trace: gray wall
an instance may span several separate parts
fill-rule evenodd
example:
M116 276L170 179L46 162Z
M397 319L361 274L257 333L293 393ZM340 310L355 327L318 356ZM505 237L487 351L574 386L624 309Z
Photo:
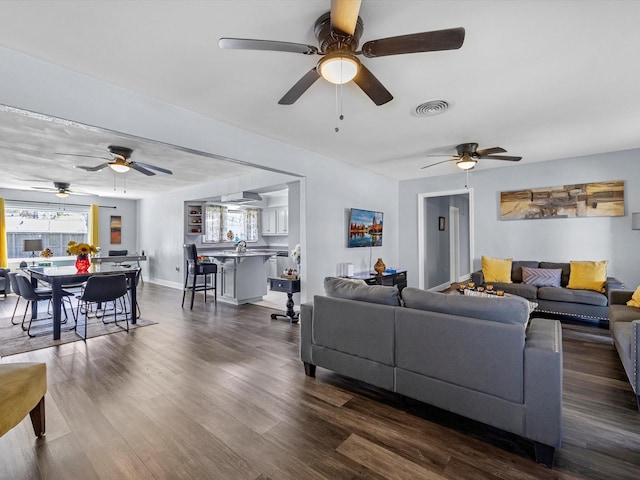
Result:
M517 166L474 171L469 173L469 186L474 192L474 269L479 269L481 255L505 258L557 261L582 260L609 260L608 273L624 281L629 289L640 285L640 252L637 247L640 241L640 231L631 231L631 212L640 212L640 149L528 164L525 159ZM499 195L501 191L579 183L586 183L609 180L625 180L625 215L621 217L606 217L499 221ZM400 263L416 266L418 257L417 212L417 195L421 193L456 190L465 187L465 174L461 172L450 175L400 182L399 215L400 228L403 234L399 239ZM417 278L409 276L409 284L417 287Z

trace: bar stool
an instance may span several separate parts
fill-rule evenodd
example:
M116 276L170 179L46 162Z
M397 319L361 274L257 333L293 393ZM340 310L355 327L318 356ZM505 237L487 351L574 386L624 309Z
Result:
M193 310L194 296L196 291L203 291L205 304L206 302L206 293L209 289L214 291L214 302L217 303L217 264L213 263L209 263L205 264L198 261L197 249L195 244L183 244L186 265L185 274L185 281L183 291L182 307L184 308L184 302L187 290L191 290L191 298L190 309ZM197 285L197 276L204 276L204 284ZM213 275L213 285L208 285L207 280L209 275ZM189 275L193 277L192 285L188 286Z

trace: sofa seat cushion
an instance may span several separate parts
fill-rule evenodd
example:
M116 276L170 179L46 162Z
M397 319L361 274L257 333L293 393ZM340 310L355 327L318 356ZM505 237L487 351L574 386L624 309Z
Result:
M500 283L496 283L491 285L495 286L494 287L494 291L499 290L503 290L505 293L522 297L528 300L535 301L538 296L538 287L521 283L504 284Z
M326 277L324 280L324 287L326 295L330 297L354 300L373 303L395 306L400 306L399 292L396 286L368 285L362 281L355 281L351 279L332 277Z
M631 359L631 345L633 333L632 330L632 322L616 322L613 326L613 335L616 340L619 347L622 351L619 352L619 355L628 361Z
M538 298L542 300L592 305L599 306L607 306L607 298L604 294L590 290L573 290L565 288L549 287L540 287L538 290Z
M625 305L613 304L609 306L609 317L612 323L615 322L624 322L629 323L635 320L640 320L640 308L630 307Z
M459 295L449 295L427 291L407 286L402 292L405 307L420 310L430 311L509 324L526 326L529 316L529 304L525 299L518 297L478 297Z

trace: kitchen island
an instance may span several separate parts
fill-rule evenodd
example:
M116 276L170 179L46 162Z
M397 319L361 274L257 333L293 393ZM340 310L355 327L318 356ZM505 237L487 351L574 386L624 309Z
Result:
M277 250L248 250L242 254L235 251L203 251L202 253L206 258L218 265L218 300L231 304L238 305L261 300L267 293L268 259L277 254Z

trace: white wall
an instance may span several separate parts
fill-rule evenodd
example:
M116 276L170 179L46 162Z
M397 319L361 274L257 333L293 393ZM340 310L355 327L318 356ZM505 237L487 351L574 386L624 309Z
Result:
M0 48L0 63L3 69L0 103L74 121L212 154L216 154L294 173L306 178L301 192L300 241L302 245L303 299L323 293L323 277L334 274L336 263L350 261L357 266L368 265L369 251L346 248L345 208L357 207L385 212L385 231L384 246L375 249L375 257L382 257L388 266L403 266L398 264L398 182L363 171L320 155L245 131L239 128L151 98L110 85L4 48ZM228 192L214 192L215 188L196 187L139 202L139 247L153 256L147 266L152 278L171 283L183 280L174 267L181 266L183 201ZM226 183L232 193L263 181L255 178L242 178Z
M478 269L480 256L484 255L504 258L511 257L515 259L566 262L570 260L609 260L608 273L624 282L630 289L640 284L640 231L631 231L631 212L640 212L640 149L545 162L528 164L486 170L472 171L469 176L469 186L474 189L475 205L474 239L475 261L474 269ZM499 221L499 196L501 191L602 181L625 180L625 217L566 218L508 221ZM400 182L399 216L400 228L403 233L399 240L401 262L408 265L417 264L417 194L463 188L465 184L465 174L457 173L452 175ZM417 278L409 277L409 284L417 287Z

